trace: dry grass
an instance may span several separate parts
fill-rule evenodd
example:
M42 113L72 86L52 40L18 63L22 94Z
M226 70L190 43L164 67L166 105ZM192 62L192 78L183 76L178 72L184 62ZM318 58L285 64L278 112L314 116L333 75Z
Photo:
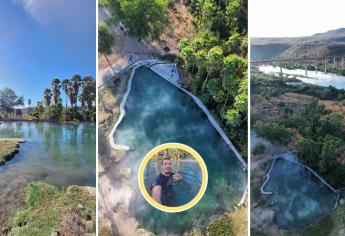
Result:
M10 141L0 141L0 165L4 164L4 163L12 158L19 150L19 146L18 142Z
M132 37L124 34L118 27L114 26L111 29L114 36L114 46L112 49L112 54L108 56L109 61L114 65L123 67L128 64L128 59L131 55L133 61L152 59L152 56L159 57L172 56L176 54L179 40L183 38L191 39L194 31L192 22L193 18L187 8L183 3L183 0L176 0L172 7L168 9L167 20L164 25L162 34L161 35L159 41L151 41L151 39L146 39L138 42L136 37ZM98 67L100 71L107 68L109 66L104 56L100 54L98 56ZM169 47L170 51L168 52L164 51L164 47Z
M112 126L114 125L120 114L119 106L127 87L127 84L130 73L130 69L122 72L118 74L103 84L99 89L98 113L98 117L99 127L103 133L107 136L111 130ZM117 80L116 85L114 84Z
M165 24L163 32L160 38L161 42L160 46L162 47L166 46L170 48L172 53L176 54L178 48L178 44L179 40L183 38L192 39L194 30L192 22L193 18L186 5L184 5L182 0L176 0L174 6L168 10L168 19L166 24Z

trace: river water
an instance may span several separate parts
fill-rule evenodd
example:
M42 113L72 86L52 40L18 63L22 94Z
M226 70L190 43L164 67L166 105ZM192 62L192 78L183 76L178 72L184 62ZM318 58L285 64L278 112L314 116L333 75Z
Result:
M289 75L293 75L297 79L305 83L317 85L325 87L332 86L338 89L345 89L345 77L333 74L321 72L320 71L316 73L316 71L307 71L307 77L305 74L305 70L299 69L294 69L292 70L283 68L282 70L283 74ZM279 74L280 72L280 68L269 65L260 65L262 66L258 66L259 71L260 71L267 74Z
M7 122L0 124L0 137L13 138L24 138L27 142L20 144L19 153L11 160L0 166L0 225L5 221L7 217L13 215L17 207L22 204L23 197L25 188L30 181L43 181L54 185L60 187L72 185L95 186L96 178L96 127L92 124L58 124L43 122Z

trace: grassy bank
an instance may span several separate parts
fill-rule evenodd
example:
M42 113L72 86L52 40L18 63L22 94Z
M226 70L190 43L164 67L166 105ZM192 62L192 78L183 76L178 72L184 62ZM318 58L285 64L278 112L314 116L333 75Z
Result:
M236 209L233 213L229 214L225 214L225 215L222 219L218 219L213 221L209 224L208 225L204 233L198 229L194 229L191 233L185 235L188 236L201 236L205 235L210 236L244 236L248 235L247 224L248 226L247 214L247 210L249 209L245 205L240 208Z
M13 158L15 154L19 152L19 143L14 141L0 141L0 165L4 164L7 161Z
M95 235L96 225L96 203L95 198L85 187L71 186L65 190L59 191L56 187L40 182L35 182L28 185L26 190L25 201L26 206L22 210L18 211L14 217L10 219L8 223L1 232L2 235L25 235L29 236L62 235L83 235L88 234Z

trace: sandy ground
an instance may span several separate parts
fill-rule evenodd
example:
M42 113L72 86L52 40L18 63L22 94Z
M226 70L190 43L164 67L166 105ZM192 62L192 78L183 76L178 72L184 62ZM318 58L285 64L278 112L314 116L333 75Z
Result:
M164 29L159 41L151 41L148 39L144 40L144 39L139 42L137 37L132 37L124 33L119 26L112 26L111 30L114 36L114 45L112 48L112 54L107 56L115 72L118 72L130 64L138 61L152 59L176 54L178 42L181 38L191 38L192 32L192 17L185 6L182 3L182 1L178 1L173 9L169 9L168 14L168 21L164 27ZM105 58L104 55L98 54L98 85L102 84L104 80L110 78L113 74L112 70ZM104 21L112 14L105 8L101 7L98 11L99 17L99 21ZM168 47L171 51L165 51L164 47Z

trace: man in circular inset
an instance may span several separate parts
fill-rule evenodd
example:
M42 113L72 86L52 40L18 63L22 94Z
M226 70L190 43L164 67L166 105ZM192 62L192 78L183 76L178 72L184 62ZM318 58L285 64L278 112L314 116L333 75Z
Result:
M182 176L180 174L172 172L172 160L169 158L163 158L161 163L162 169L162 171L157 177L153 183L151 187L151 194L152 198L163 205L168 206L175 206L176 202L176 195L172 184L175 182L182 180Z

